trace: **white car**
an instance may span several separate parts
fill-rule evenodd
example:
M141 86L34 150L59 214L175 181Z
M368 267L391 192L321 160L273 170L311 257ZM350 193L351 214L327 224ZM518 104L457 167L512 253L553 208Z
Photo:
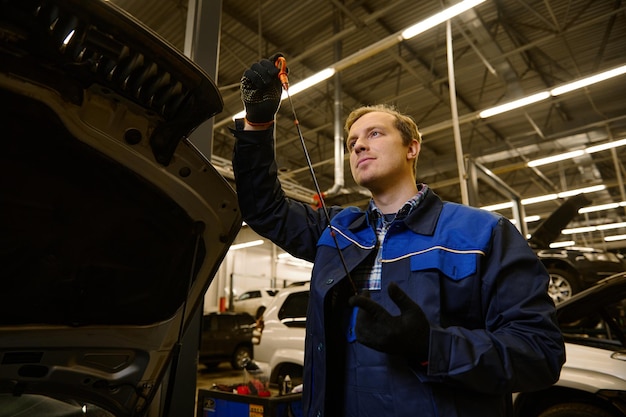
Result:
M617 417L626 415L626 273L619 273L603 280L557 305L557 315L566 343L566 362L563 366L559 381L555 385L543 390L516 394L514 405L516 417Z
M262 316L266 308L272 301L279 290L274 288L264 288L260 289L255 289L244 292L235 299L233 301L233 310L236 312L245 312L258 319Z
M566 362L563 367L559 380L555 385L539 391L516 393L514 397L515 417L620 417L626 415L626 273L620 273L599 282L589 289L575 295L557 306L558 317L566 343ZM301 382L304 359L305 318L310 288L308 284L302 286L285 288L276 298L264 315L264 327L258 329L256 337L255 359L269 375L271 383L276 383L287 374Z
M292 286L280 290L266 310L260 322L252 342L257 344L254 348L255 361L269 376L271 384L277 383L289 374L294 386L301 384L304 359L304 348L306 313L308 305L310 283L301 285Z

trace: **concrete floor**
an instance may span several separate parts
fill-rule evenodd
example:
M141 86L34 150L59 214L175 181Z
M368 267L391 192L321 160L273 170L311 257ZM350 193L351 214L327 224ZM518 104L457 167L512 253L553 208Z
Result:
M221 363L216 370L207 369L204 365L198 365L197 382L197 389L211 389L214 384L223 384L228 385L240 383L244 381L244 370L235 370L227 363Z

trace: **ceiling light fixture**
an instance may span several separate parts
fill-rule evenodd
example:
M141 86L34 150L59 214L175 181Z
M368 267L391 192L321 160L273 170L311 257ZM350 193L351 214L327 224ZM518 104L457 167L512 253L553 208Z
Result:
M545 91L510 102L500 105L484 110L479 113L479 117L484 119L495 115L510 111L517 108L524 107L524 106L544 100L550 97L550 92Z
M530 161L526 164L529 167L534 167L548 164L560 161L567 159L571 159L577 157L579 157L585 154L585 150L579 150L573 151L534 160Z
M626 64L622 66L593 75L555 88L548 91L545 91L507 103L483 110L479 113L479 117L483 119L544 100L552 96L556 96L582 88L626 73Z
M538 221L542 218L538 215L533 215L531 216L524 217L524 222L528 223ZM512 224L516 224L517 220L515 219L508 219L510 220Z
M527 164L528 167L535 167L567 159L569 159L581 156L585 154L590 154L626 145L626 138L597 145L582 149L568 152L530 161Z
M584 193L588 193L600 191L606 189L606 185L602 184L593 186L576 189L563 192L537 196L524 199L521 200L521 204L525 205L554 200L558 198L565 198ZM481 207L481 209L489 211L495 211L514 207L512 201L500 203Z
M414 37L470 9L484 2L486 0L465 0L450 7L406 29L401 32L401 37L403 41Z
M230 246L229 250L237 250L250 247L258 246L263 244L265 240L258 239L260 240L257 240L236 244Z
M604 240L608 242L613 241L626 240L626 234L622 234L624 235L620 235L608 236L604 237Z
M593 226L587 226L575 228L564 229L560 232L563 234L573 234L593 232L599 231L616 229L621 228L626 228L626 222L621 222L617 223L612 223L604 224Z
M615 203L611 203L593 206L585 207L579 209L578 213L581 214L599 211L609 210L621 207L626 207L626 201L621 201L623 202Z
M557 87L551 90L550 93L552 96L556 96L582 88L626 73L626 65L625 65L591 76Z
M549 247L552 248L559 248L571 246L575 245L575 241L563 241L561 242L554 242L549 244Z

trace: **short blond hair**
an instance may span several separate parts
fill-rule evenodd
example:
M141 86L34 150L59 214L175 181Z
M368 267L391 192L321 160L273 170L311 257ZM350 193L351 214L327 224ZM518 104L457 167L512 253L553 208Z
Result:
M346 137L348 137L351 126L361 117L366 114L374 112L383 112L391 115L395 117L395 122L394 126L401 134L403 144L408 146L413 139L417 139L420 144L422 141L422 137L417 125L412 117L401 113L394 107L390 105L380 104L378 105L362 106L352 111L347 118L344 126Z

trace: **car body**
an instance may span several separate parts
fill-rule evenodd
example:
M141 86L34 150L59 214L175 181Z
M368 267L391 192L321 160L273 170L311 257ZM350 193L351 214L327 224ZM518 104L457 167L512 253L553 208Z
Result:
M591 286L601 279L626 270L623 259L617 254L593 248L583 247L568 247L566 248L547 248L535 250L537 255L546 268L550 276L549 293L556 303L560 303L575 294Z
M515 417L569 417L574 409L577 417L616 417L626 415L626 273L620 273L595 283L592 287L577 294L557 305L557 314L566 342L566 360L558 382L549 388L533 392L515 393ZM270 377L270 382L275 383L287 374L301 378L304 360L305 314L310 289L308 285L283 289L264 314L264 327L257 331L256 361Z
M557 305L557 317L564 336L566 349L566 361L562 369L559 381L549 388L533 392L518 393L515 397L516 417L564 417L572 415L579 417L618 417L626 414L626 273L620 273L604 279Z
M277 384L281 378L289 375L294 386L301 383L304 360L304 347L306 316L306 311L308 306L310 283L287 287L279 291L272 302L265 311L253 340L256 344L254 349L255 361L269 378L271 384Z
M105 1L59 0L9 0L0 2L0 98L4 104L0 117L4 148L0 154L2 250L0 254L0 413L38 415L161 416L184 381L177 373L180 354L190 348L196 361L197 343L189 348L181 342L194 328L199 338L199 313L205 293L240 228L241 218L233 188L187 138L198 126L223 109L218 88L204 71L131 16ZM195 387L195 372L188 386Z
M237 312L246 312L248 313L256 318L260 318L265 310L279 290L274 288L262 288L260 289L253 289L247 290L233 300L233 310Z
M203 315L203 321L201 341L201 347L199 353L199 362L204 364L209 369L215 368L219 363L227 361L231 364L232 368L238 370L243 369L246 361L253 359L253 346L252 341L253 331L256 326L256 320L250 314L246 313L222 312L223 313L215 312Z
M584 194L578 194L567 199L538 226L529 239L529 243L547 270L550 275L549 293L555 303L559 303L569 298L574 294L591 286L601 279L626 270L626 262L621 255L595 248L579 247L551 248L550 246L561 234L562 229L577 215L579 209L591 203Z

